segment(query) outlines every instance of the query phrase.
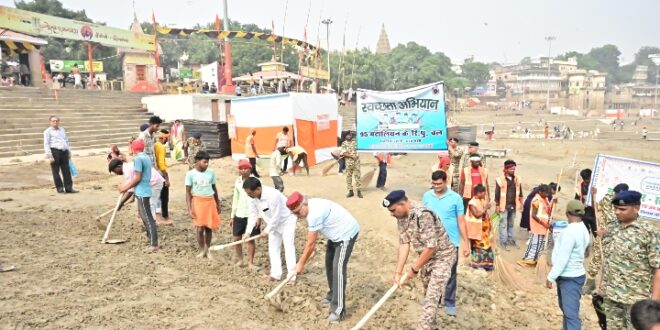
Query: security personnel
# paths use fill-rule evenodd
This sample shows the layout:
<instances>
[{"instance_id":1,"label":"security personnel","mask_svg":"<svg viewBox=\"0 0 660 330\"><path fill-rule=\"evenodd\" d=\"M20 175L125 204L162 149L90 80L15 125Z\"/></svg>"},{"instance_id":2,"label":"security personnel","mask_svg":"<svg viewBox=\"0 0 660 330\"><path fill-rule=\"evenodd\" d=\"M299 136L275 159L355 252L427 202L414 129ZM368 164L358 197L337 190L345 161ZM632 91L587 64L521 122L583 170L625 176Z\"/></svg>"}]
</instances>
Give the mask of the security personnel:
<instances>
[{"instance_id":1,"label":"security personnel","mask_svg":"<svg viewBox=\"0 0 660 330\"><path fill-rule=\"evenodd\" d=\"M348 193L346 197L349 198L354 196L353 185L353 180L356 191L356 195L360 198L363 198L360 190L361 186L360 160L357 151L357 144L350 132L346 134L345 139L341 146L341 155L346 159L346 180Z\"/></svg>"},{"instance_id":2,"label":"security personnel","mask_svg":"<svg viewBox=\"0 0 660 330\"><path fill-rule=\"evenodd\" d=\"M650 298L654 300L660 300L660 232L655 229L652 224L638 219L642 195L636 191L622 191L616 195L612 201L619 224L606 233L603 242L605 249L605 295L604 306L607 317L607 327L613 329L633 329L630 316L631 307L637 301Z\"/></svg>"},{"instance_id":3,"label":"security personnel","mask_svg":"<svg viewBox=\"0 0 660 330\"><path fill-rule=\"evenodd\" d=\"M612 202L614 196L622 191L626 191L630 189L626 183L620 183L613 188L613 190L609 190L603 198L597 203L599 214L596 218L597 226L596 236L594 240L593 252L591 260L587 268L587 273L589 276L585 286L585 292L590 293L595 289L599 292L601 292L601 288L596 288L596 284L595 280L601 269L603 245L602 244L602 238L608 229L617 225L618 221L615 214ZM595 198L598 190L593 186L591 195Z\"/></svg>"},{"instance_id":4,"label":"security personnel","mask_svg":"<svg viewBox=\"0 0 660 330\"><path fill-rule=\"evenodd\" d=\"M387 208L392 216L396 218L399 237L398 259L394 276L394 283L399 284L401 279L411 246L420 255L406 271L407 276L406 281L414 278L419 274L425 290L425 297L423 305L423 311L417 323L417 330L426 330L437 329L436 315L440 299L443 295L451 273L451 267L455 263L457 256L453 245L441 222L433 211L421 205L413 205L408 199L403 190L396 190L389 193L382 202L383 206Z\"/></svg>"}]
</instances>

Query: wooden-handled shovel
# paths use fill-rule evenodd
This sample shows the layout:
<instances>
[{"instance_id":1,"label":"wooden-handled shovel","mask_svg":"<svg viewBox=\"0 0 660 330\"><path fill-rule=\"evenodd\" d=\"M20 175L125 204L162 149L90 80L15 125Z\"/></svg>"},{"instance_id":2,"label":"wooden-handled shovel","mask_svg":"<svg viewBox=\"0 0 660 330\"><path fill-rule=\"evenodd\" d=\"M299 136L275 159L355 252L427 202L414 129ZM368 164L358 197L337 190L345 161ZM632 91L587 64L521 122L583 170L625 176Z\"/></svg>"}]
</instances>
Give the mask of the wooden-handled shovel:
<instances>
[{"instance_id":1,"label":"wooden-handled shovel","mask_svg":"<svg viewBox=\"0 0 660 330\"><path fill-rule=\"evenodd\" d=\"M351 330L357 330L362 328L368 321L377 311L390 297L397 289L399 286L398 284L394 284L372 308L365 315ZM403 284L407 278L408 273L406 273L400 278L399 284Z\"/></svg>"},{"instance_id":2,"label":"wooden-handled shovel","mask_svg":"<svg viewBox=\"0 0 660 330\"><path fill-rule=\"evenodd\" d=\"M110 220L107 226L106 230L102 239L102 243L105 244L117 244L126 242L126 240L122 239L116 239L108 240L109 233L115 218L124 194L123 193L118 196L117 202Z\"/></svg>"},{"instance_id":3,"label":"wooden-handled shovel","mask_svg":"<svg viewBox=\"0 0 660 330\"><path fill-rule=\"evenodd\" d=\"M209 247L209 250L216 251L218 250L222 250L229 247L241 244L255 240L261 237L257 235L244 240L235 241L227 244L220 245L216 245Z\"/></svg>"}]
</instances>

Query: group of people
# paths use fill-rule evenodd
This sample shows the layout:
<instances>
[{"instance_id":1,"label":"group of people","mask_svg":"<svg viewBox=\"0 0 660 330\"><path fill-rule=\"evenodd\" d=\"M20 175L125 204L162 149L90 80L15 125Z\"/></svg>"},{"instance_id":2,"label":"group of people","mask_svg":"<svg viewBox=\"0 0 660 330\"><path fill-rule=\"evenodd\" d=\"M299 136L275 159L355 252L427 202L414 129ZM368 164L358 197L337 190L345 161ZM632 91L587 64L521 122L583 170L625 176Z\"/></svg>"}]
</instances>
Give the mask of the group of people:
<instances>
[{"instance_id":1,"label":"group of people","mask_svg":"<svg viewBox=\"0 0 660 330\"><path fill-rule=\"evenodd\" d=\"M397 221L399 243L393 281L401 286L419 275L426 293L417 329L437 329L436 314L442 300L447 315L457 316L457 267L459 256L470 257L470 266L490 270L494 267L494 254L491 238L497 225L499 245L507 249L518 247L512 232L517 212L522 211L521 225L531 230L521 266L535 265L555 222L552 217L560 187L553 183L536 186L523 202L522 180L516 173L516 162L505 160L502 172L495 180L494 198L491 203L488 172L478 152L479 144L472 141L466 150L459 148L457 138L448 140L449 150L432 168L430 190L423 194L421 203L412 203L404 190L392 190L381 203ZM648 223L638 220L641 194L628 189L624 184L615 186L600 202L593 201L601 216L584 206L589 191L591 172L584 170L576 190L576 199L568 203L566 210L567 225L558 236L552 249L552 268L547 278L547 287L557 284L560 308L564 314L564 329L580 329L579 298L586 287L594 290L601 299L595 307L607 316L600 322L616 329L631 328L634 323L644 321L643 312L655 309L660 296L660 236ZM234 241L244 241L234 247L236 265L255 269L254 258L256 247L252 237L268 238L269 272L262 277L270 281L287 280L293 284L312 256L320 234L327 238L325 262L328 291L322 303L329 305L328 320L333 323L341 321L346 315L346 285L349 259L360 231L359 222L342 205L326 199L305 197L300 191L284 196L282 183L273 179L275 187L264 185L256 173L254 130L246 142L246 149L254 152L238 162L229 221ZM153 116L138 138L130 143L133 162L116 150L109 155L109 170L127 178L118 188L124 195L121 206L133 195L149 241L146 251L155 253L159 248L157 220L160 215L167 222L167 200L162 193L170 186L165 161L165 143L170 142L174 151L185 139L182 124L175 122L170 131L160 129L161 119ZM217 178L209 163L209 155L205 150L189 149L192 141L188 139L186 148L194 163L185 177L187 212L195 226L200 258L212 258L210 247L213 231L221 224ZM54 169L60 170L69 153L64 130L52 116L50 128L44 132L46 152ZM336 157L345 160L349 198L354 191L351 178L355 179L358 197L362 197L360 190L359 159L352 135L347 135ZM292 157L295 167L302 157L291 153L291 140L286 127L277 135L271 163L271 177L278 177L285 171L280 162L283 152ZM308 231L304 249L298 260L295 248L295 233L299 218L307 218ZM583 264L591 244L601 251L600 258L593 257L587 272ZM494 205L500 219L499 225L491 222L490 210ZM70 181L57 185L58 191L73 192ZM406 268L411 248L420 255ZM282 247L287 270L285 278L281 260ZM377 162L388 162L383 155L375 155ZM243 244L247 245L247 265L244 261ZM603 280L595 284L598 273Z\"/></svg>"}]
</instances>

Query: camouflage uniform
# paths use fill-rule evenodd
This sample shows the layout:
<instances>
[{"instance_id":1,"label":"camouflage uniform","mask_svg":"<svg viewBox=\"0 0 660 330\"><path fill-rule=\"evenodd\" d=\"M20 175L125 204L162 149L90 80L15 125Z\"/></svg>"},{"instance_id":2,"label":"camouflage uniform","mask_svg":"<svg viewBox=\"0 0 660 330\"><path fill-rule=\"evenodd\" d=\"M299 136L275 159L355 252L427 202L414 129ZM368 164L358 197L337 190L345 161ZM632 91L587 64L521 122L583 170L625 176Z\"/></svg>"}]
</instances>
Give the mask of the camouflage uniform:
<instances>
[{"instance_id":1,"label":"camouflage uniform","mask_svg":"<svg viewBox=\"0 0 660 330\"><path fill-rule=\"evenodd\" d=\"M199 140L197 140L193 137L191 137L187 139L187 160L189 167L189 169L193 169L195 166L195 155L200 151L205 151L206 147L204 143Z\"/></svg>"},{"instance_id":2,"label":"camouflage uniform","mask_svg":"<svg viewBox=\"0 0 660 330\"><path fill-rule=\"evenodd\" d=\"M605 257L605 287L606 293L604 303L604 307L607 317L607 327L613 329L633 329L630 319L630 307L637 301L649 298L652 290L651 284L655 269L660 268L660 231L655 230L654 226L644 220L638 219L626 227L621 225L613 226L611 231L607 233L603 241Z\"/></svg>"},{"instance_id":3,"label":"camouflage uniform","mask_svg":"<svg viewBox=\"0 0 660 330\"><path fill-rule=\"evenodd\" d=\"M346 167L345 174L346 178L347 190L352 191L353 189L353 185L352 181L355 181L354 185L357 190L360 190L361 184L360 159L345 158ZM351 156L357 156L357 144L354 139L350 141L344 141L341 146L341 154L347 153Z\"/></svg>"},{"instance_id":4,"label":"camouflage uniform","mask_svg":"<svg viewBox=\"0 0 660 330\"><path fill-rule=\"evenodd\" d=\"M618 221L614 212L614 208L612 205L612 200L615 194L611 189L598 203L598 210L600 211L600 215L596 218L597 222L597 229L611 229L612 225L618 224ZM598 237L594 239L594 241L592 258L588 266L587 272L590 279L595 279L600 271L602 258L601 252L603 249L602 238ZM601 288L595 288L600 291Z\"/></svg>"},{"instance_id":5,"label":"camouflage uniform","mask_svg":"<svg viewBox=\"0 0 660 330\"><path fill-rule=\"evenodd\" d=\"M454 247L449 238L441 222L431 210L421 205L413 205L407 218L397 219L397 223L400 244L411 244L413 249L421 254L425 248L436 247L436 253L420 270L419 275L425 290L425 297L423 305L423 312L417 324L417 330L437 329L436 316L439 303L445 289L451 273L451 269L457 258Z\"/></svg>"},{"instance_id":6,"label":"camouflage uniform","mask_svg":"<svg viewBox=\"0 0 660 330\"><path fill-rule=\"evenodd\" d=\"M458 192L460 182L459 180L461 169L459 168L461 159L464 156L465 152L463 149L457 147L455 153L450 150L449 155L451 161L451 165L452 174L451 172L452 179L451 183L451 188L454 192Z\"/></svg>"}]
</instances>

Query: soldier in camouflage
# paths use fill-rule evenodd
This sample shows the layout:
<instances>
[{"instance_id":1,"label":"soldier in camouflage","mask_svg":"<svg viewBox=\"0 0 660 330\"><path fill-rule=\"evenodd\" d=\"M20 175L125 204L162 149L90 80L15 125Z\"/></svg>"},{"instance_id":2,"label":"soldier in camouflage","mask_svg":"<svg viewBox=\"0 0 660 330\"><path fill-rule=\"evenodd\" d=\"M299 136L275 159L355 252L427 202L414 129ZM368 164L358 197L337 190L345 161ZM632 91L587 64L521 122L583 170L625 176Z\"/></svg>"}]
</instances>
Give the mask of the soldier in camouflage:
<instances>
[{"instance_id":1,"label":"soldier in camouflage","mask_svg":"<svg viewBox=\"0 0 660 330\"><path fill-rule=\"evenodd\" d=\"M447 174L452 177L451 183L451 188L453 191L458 193L459 185L459 178L461 170L460 163L465 151L458 147L458 138L453 137L448 140L448 151L451 162L451 173Z\"/></svg>"},{"instance_id":2,"label":"soldier in camouflage","mask_svg":"<svg viewBox=\"0 0 660 330\"><path fill-rule=\"evenodd\" d=\"M397 220L397 226L399 234L399 242L398 257L395 274L393 279L394 283L401 285L401 279L411 246L419 255L405 273L405 282L414 278L419 274L425 291L425 296L422 313L417 324L417 330L429 330L438 329L436 318L439 303L445 289L451 273L451 267L455 263L457 256L453 245L441 222L433 211L421 205L412 205L406 196L404 190L396 190L389 193L383 201L383 204Z\"/></svg>"},{"instance_id":3,"label":"soldier in camouflage","mask_svg":"<svg viewBox=\"0 0 660 330\"><path fill-rule=\"evenodd\" d=\"M203 143L201 139L202 135L201 133L194 133L193 136L187 139L186 148L186 152L187 162L189 166L189 171L195 167L195 155L200 151L206 151L206 147L204 143Z\"/></svg>"},{"instance_id":4,"label":"soldier in camouflage","mask_svg":"<svg viewBox=\"0 0 660 330\"><path fill-rule=\"evenodd\" d=\"M619 224L613 227L605 233L603 241L605 257L604 274L606 280L604 307L607 318L607 327L611 329L633 329L630 314L631 307L637 301L650 298L654 300L660 300L660 231L656 230L652 224L644 220L638 219L641 201L641 193L634 191L622 191L613 198L612 203Z\"/></svg>"},{"instance_id":5,"label":"soldier in camouflage","mask_svg":"<svg viewBox=\"0 0 660 330\"><path fill-rule=\"evenodd\" d=\"M351 133L346 133L345 140L341 145L341 155L344 157L346 165L346 181L348 193L346 197L354 197L353 180L356 191L356 193L359 198L363 198L360 190L361 188L361 177L359 156L357 152L357 144Z\"/></svg>"},{"instance_id":6,"label":"soldier in camouflage","mask_svg":"<svg viewBox=\"0 0 660 330\"><path fill-rule=\"evenodd\" d=\"M602 238L607 229L618 224L612 203L615 194L629 189L627 184L622 183L615 186L612 190L608 190L605 196L597 203L592 203L597 205L597 210L600 212L596 218L597 226L597 236L594 240L593 251L592 257L587 268L588 279L585 286L585 293L591 293L595 288L597 292L602 293L602 288L596 285L597 276L601 271L603 245L602 244ZM593 186L591 195L594 199L597 194L597 189Z\"/></svg>"}]
</instances>

